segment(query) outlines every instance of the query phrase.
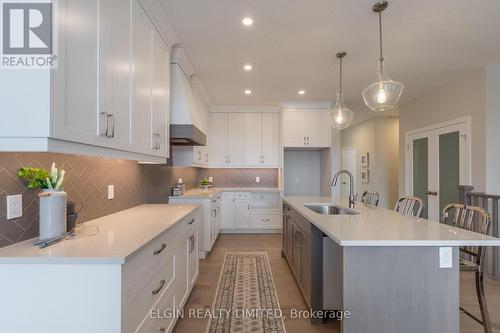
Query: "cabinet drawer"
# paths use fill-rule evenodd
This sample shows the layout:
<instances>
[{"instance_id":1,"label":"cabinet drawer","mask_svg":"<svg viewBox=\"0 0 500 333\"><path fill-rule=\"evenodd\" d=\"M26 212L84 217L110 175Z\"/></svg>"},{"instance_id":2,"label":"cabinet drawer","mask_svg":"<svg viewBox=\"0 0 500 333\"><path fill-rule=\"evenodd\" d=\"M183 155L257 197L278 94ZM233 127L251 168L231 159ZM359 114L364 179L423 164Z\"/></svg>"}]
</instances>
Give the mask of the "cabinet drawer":
<instances>
[{"instance_id":1,"label":"cabinet drawer","mask_svg":"<svg viewBox=\"0 0 500 333\"><path fill-rule=\"evenodd\" d=\"M149 245L142 249L126 262L123 268L123 290L125 293L132 289L138 283L148 274L153 274L158 271L161 266L161 262L167 260L167 257L171 255L173 249L174 249L176 240L175 235L179 229L179 225L176 225L165 233L161 235Z\"/></svg>"},{"instance_id":2,"label":"cabinet drawer","mask_svg":"<svg viewBox=\"0 0 500 333\"><path fill-rule=\"evenodd\" d=\"M235 194L235 198L238 199L249 199L250 197L250 193L248 192L236 192Z\"/></svg>"},{"instance_id":3,"label":"cabinet drawer","mask_svg":"<svg viewBox=\"0 0 500 333\"><path fill-rule=\"evenodd\" d=\"M252 212L251 217L251 225L253 228L264 229L282 229L282 224L281 217L282 215L280 211L275 212Z\"/></svg>"},{"instance_id":4,"label":"cabinet drawer","mask_svg":"<svg viewBox=\"0 0 500 333\"><path fill-rule=\"evenodd\" d=\"M151 315L148 313L144 321L141 325L135 332L140 333L168 333L172 331L176 320L175 316L176 314L174 293L172 289L171 291L167 292L161 297L156 306L155 305L151 312Z\"/></svg>"},{"instance_id":5,"label":"cabinet drawer","mask_svg":"<svg viewBox=\"0 0 500 333\"><path fill-rule=\"evenodd\" d=\"M139 326L145 317L149 316L149 311L158 301L164 293L168 293L174 290L176 273L175 266L175 259L174 255L169 255L166 261L161 263L161 270L155 274L148 274L142 277L139 283L135 284L133 288L128 291L124 296L124 319L126 331L128 332L130 328Z\"/></svg>"},{"instance_id":6,"label":"cabinet drawer","mask_svg":"<svg viewBox=\"0 0 500 333\"><path fill-rule=\"evenodd\" d=\"M250 204L252 207L269 208L280 208L280 194L278 193L252 193L251 195Z\"/></svg>"}]
</instances>

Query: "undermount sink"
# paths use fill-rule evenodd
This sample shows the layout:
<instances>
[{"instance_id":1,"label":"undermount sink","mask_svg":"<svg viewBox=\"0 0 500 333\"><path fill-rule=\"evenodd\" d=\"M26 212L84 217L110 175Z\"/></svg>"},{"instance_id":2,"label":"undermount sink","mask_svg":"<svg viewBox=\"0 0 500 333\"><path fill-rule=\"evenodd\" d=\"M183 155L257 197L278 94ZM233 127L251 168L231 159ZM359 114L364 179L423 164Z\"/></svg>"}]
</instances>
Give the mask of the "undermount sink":
<instances>
[{"instance_id":1,"label":"undermount sink","mask_svg":"<svg viewBox=\"0 0 500 333\"><path fill-rule=\"evenodd\" d=\"M314 212L319 214L328 215L356 215L360 213L352 209L337 205L333 204L306 204L305 207Z\"/></svg>"}]
</instances>

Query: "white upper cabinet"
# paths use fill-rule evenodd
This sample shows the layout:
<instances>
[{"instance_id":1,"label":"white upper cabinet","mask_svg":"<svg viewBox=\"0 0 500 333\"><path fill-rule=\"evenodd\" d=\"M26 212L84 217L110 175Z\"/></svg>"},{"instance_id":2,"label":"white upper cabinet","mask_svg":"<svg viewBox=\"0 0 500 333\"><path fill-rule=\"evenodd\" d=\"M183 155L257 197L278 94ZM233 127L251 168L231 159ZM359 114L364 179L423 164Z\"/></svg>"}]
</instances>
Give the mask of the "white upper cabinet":
<instances>
[{"instance_id":1,"label":"white upper cabinet","mask_svg":"<svg viewBox=\"0 0 500 333\"><path fill-rule=\"evenodd\" d=\"M246 113L245 118L246 122L245 127L245 161L247 166L255 166L278 167L280 158L280 117L279 113L274 112L272 113Z\"/></svg>"},{"instance_id":2,"label":"white upper cabinet","mask_svg":"<svg viewBox=\"0 0 500 333\"><path fill-rule=\"evenodd\" d=\"M228 166L245 166L245 115L242 113L228 113Z\"/></svg>"},{"instance_id":3,"label":"white upper cabinet","mask_svg":"<svg viewBox=\"0 0 500 333\"><path fill-rule=\"evenodd\" d=\"M245 163L248 165L262 165L262 132L263 126L262 113L246 113L245 116L246 127L245 136Z\"/></svg>"},{"instance_id":4,"label":"white upper cabinet","mask_svg":"<svg viewBox=\"0 0 500 333\"><path fill-rule=\"evenodd\" d=\"M107 129L108 140L104 142L111 147L123 149L130 145L131 132L130 128L131 116L130 94L131 96L130 83L132 78L131 73L130 59L131 37L130 29L131 25L130 15L131 15L130 1L114 0L100 1L101 8L99 26L99 44L100 56L99 60L100 72L99 107L100 121L100 135L105 137Z\"/></svg>"},{"instance_id":5,"label":"white upper cabinet","mask_svg":"<svg viewBox=\"0 0 500 333\"><path fill-rule=\"evenodd\" d=\"M215 167L279 167L280 163L280 114L277 112L213 112L211 116L210 166Z\"/></svg>"},{"instance_id":6,"label":"white upper cabinet","mask_svg":"<svg viewBox=\"0 0 500 333\"><path fill-rule=\"evenodd\" d=\"M213 113L211 116L210 145L209 143L210 155L210 164L214 166L227 166L228 136L228 118L226 113Z\"/></svg>"},{"instance_id":7,"label":"white upper cabinet","mask_svg":"<svg viewBox=\"0 0 500 333\"><path fill-rule=\"evenodd\" d=\"M100 2L96 0L85 1L69 0L60 3L60 26L61 45L59 45L59 69L54 72L55 79L54 94L56 104L54 108L54 121L55 125L52 131L53 137L60 139L107 146L110 142L99 137L100 131L99 113L103 103L101 104L99 87L101 79L99 75L99 56L107 57L109 50L100 50L99 25L98 17ZM109 79L109 75L102 75L103 80ZM106 122L106 116L101 121Z\"/></svg>"},{"instance_id":8,"label":"white upper cabinet","mask_svg":"<svg viewBox=\"0 0 500 333\"><path fill-rule=\"evenodd\" d=\"M133 146L146 150L152 149L151 125L152 123L152 81L153 68L152 57L153 47L153 26L146 14L138 2L133 1L133 48L132 50L134 78L133 83L133 95L132 122L133 126L132 133L132 142Z\"/></svg>"},{"instance_id":9,"label":"white upper cabinet","mask_svg":"<svg viewBox=\"0 0 500 333\"><path fill-rule=\"evenodd\" d=\"M327 110L321 110L316 109L312 110L306 110L306 126L307 142L307 146L314 147L323 147L327 148L330 147L330 135L331 129Z\"/></svg>"},{"instance_id":10,"label":"white upper cabinet","mask_svg":"<svg viewBox=\"0 0 500 333\"><path fill-rule=\"evenodd\" d=\"M153 67L152 116L152 131L151 136L153 149L163 156L169 156L169 125L168 121L169 117L170 78L170 51L161 38L156 29L153 34L153 54L154 58Z\"/></svg>"},{"instance_id":11,"label":"white upper cabinet","mask_svg":"<svg viewBox=\"0 0 500 333\"><path fill-rule=\"evenodd\" d=\"M328 116L328 110L318 109L287 109L282 111L283 131L283 147L301 147L322 148L326 148L330 147L330 128Z\"/></svg>"},{"instance_id":12,"label":"white upper cabinet","mask_svg":"<svg viewBox=\"0 0 500 333\"><path fill-rule=\"evenodd\" d=\"M276 112L274 113L262 113L262 165L269 167L279 167L280 165L281 154L280 153L281 149L280 140L281 135L280 134L280 114Z\"/></svg>"},{"instance_id":13,"label":"white upper cabinet","mask_svg":"<svg viewBox=\"0 0 500 333\"><path fill-rule=\"evenodd\" d=\"M10 129L0 139L0 151L42 151L109 156L148 161L165 162L168 152L168 111L170 95L169 64L169 48L137 0L67 0L58 2L58 69L24 71L14 70L0 77L1 97L7 109L14 110L23 115L22 119L17 115L2 118L10 122ZM30 101L20 101L21 93L32 96Z\"/></svg>"}]
</instances>

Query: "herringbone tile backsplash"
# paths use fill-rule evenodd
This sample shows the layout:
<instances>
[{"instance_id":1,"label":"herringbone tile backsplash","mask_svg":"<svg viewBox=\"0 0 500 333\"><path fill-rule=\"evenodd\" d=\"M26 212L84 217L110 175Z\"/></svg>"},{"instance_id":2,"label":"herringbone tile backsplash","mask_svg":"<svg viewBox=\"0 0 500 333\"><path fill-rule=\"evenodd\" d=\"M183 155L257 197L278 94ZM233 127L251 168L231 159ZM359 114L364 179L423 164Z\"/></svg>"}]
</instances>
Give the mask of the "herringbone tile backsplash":
<instances>
[{"instance_id":1,"label":"herringbone tile backsplash","mask_svg":"<svg viewBox=\"0 0 500 333\"><path fill-rule=\"evenodd\" d=\"M20 167L28 166L49 169L53 161L57 163L57 167L66 171L64 188L68 195L68 200L82 203L83 207L79 215L79 221L87 221L144 203L148 200L152 202L165 202L168 195L168 188L178 180L173 176L182 177L189 183L194 184L196 180L196 168L182 168L175 173L171 171L178 168L154 166L149 167L141 166L137 162L107 158L47 153L0 153L0 247L39 236L37 190L26 189L22 181L17 178L16 174ZM23 194L23 216L18 219L6 220L6 196L13 194ZM115 185L115 200L107 200L107 184ZM160 170L156 176L159 181L152 181L148 179L149 175L153 175L153 170Z\"/></svg>"},{"instance_id":2,"label":"herringbone tile backsplash","mask_svg":"<svg viewBox=\"0 0 500 333\"><path fill-rule=\"evenodd\" d=\"M172 186L177 182L178 178L182 178L188 189L196 187L200 179L204 177L213 176L217 187L278 187L278 169L199 169L190 167L182 168L163 165L139 165L138 162L99 157L49 153L0 153L0 247L36 237L39 232L38 214L39 210L38 201L38 190L28 190L16 174L19 169L26 166L49 169L53 161L57 163L57 167L66 171L64 188L68 195L68 200L82 203L83 207L79 215L79 222L87 221L144 203L166 203ZM18 219L6 220L6 195L23 194L23 216ZM107 185L115 185L115 200L107 200ZM255 176L261 176L261 183L255 183Z\"/></svg>"}]
</instances>

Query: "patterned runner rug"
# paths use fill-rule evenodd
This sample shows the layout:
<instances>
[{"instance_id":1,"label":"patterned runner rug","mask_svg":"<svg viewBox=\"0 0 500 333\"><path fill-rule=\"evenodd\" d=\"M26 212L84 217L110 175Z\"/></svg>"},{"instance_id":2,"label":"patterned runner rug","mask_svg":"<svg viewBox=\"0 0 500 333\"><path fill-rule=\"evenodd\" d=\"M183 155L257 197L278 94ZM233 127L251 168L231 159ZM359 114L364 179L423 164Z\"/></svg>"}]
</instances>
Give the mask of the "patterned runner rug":
<instances>
[{"instance_id":1,"label":"patterned runner rug","mask_svg":"<svg viewBox=\"0 0 500 333\"><path fill-rule=\"evenodd\" d=\"M213 313L207 327L207 333L243 333L252 332L275 333L284 333L285 329L270 268L267 252L226 252L225 257L213 306Z\"/></svg>"}]
</instances>

